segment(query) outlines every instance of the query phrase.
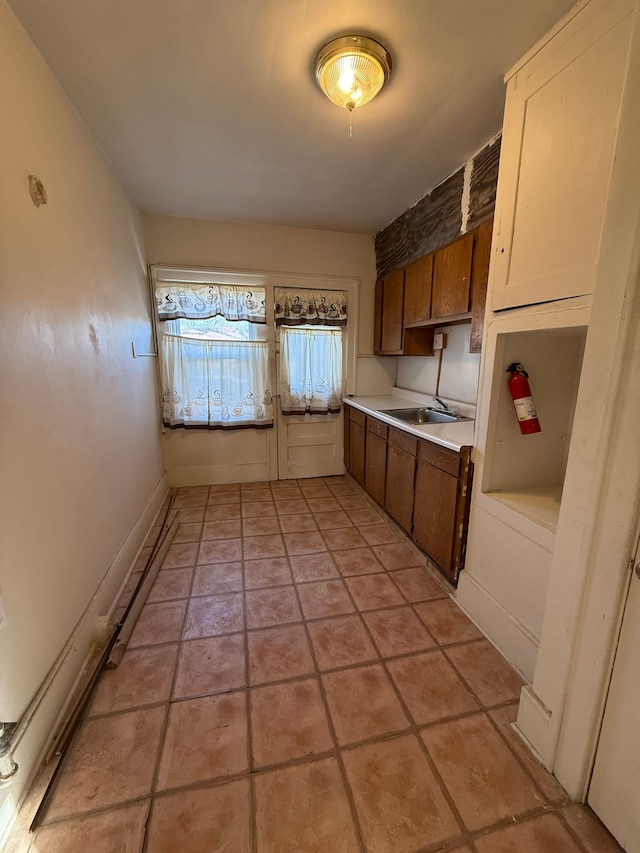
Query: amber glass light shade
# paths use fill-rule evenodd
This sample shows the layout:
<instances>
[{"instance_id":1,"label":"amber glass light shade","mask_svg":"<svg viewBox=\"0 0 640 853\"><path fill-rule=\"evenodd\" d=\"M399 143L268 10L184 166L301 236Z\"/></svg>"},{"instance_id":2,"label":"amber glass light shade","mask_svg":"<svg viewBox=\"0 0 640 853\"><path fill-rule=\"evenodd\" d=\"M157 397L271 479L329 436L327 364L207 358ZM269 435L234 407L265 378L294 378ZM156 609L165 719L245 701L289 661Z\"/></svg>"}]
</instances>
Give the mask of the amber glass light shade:
<instances>
[{"instance_id":1,"label":"amber glass light shade","mask_svg":"<svg viewBox=\"0 0 640 853\"><path fill-rule=\"evenodd\" d=\"M340 37L326 44L319 52L316 59L316 79L323 92L336 105L352 110L367 103L380 91L387 81L391 72L391 58L385 48L373 39L358 35Z\"/></svg>"}]
</instances>

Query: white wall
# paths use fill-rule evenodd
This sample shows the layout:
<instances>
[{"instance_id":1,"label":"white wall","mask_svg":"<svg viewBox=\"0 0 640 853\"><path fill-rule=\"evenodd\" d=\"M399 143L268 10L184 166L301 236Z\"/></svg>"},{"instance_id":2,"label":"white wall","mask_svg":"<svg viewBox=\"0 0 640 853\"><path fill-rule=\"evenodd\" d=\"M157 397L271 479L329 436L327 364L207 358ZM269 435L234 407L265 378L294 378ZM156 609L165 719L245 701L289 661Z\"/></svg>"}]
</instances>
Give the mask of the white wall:
<instances>
[{"instance_id":1,"label":"white wall","mask_svg":"<svg viewBox=\"0 0 640 853\"><path fill-rule=\"evenodd\" d=\"M131 341L146 349L150 342L150 320L142 236L138 214L89 134L4 0L0 0L0 101L3 107L0 159L2 174L0 217L0 319L2 407L0 411L0 589L6 613L6 625L0 632L0 720L18 720L74 630L79 630L63 670L17 749L20 773L14 784L1 792L5 816L7 797L16 802L52 725L89 649L94 619L109 608L162 496L162 464L156 405L154 367L150 359L132 359ZM36 173L47 188L48 204L36 209L29 196L28 174Z\"/></svg>"},{"instance_id":2,"label":"white wall","mask_svg":"<svg viewBox=\"0 0 640 853\"><path fill-rule=\"evenodd\" d=\"M251 270L306 275L349 277L360 279L358 352L362 357L358 362L357 394L386 393L395 381L395 359L373 358L374 293L376 272L373 238L369 236L286 227L176 218L147 214L143 219L148 262L234 270ZM210 481L218 466L217 461L229 458L229 437L217 431L197 435L180 430L166 431L164 438L165 460L171 484L183 484ZM266 471L268 462L267 431L247 431L237 439L243 442L252 458L262 460Z\"/></svg>"},{"instance_id":3,"label":"white wall","mask_svg":"<svg viewBox=\"0 0 640 853\"><path fill-rule=\"evenodd\" d=\"M439 396L475 404L477 396L480 359L480 353L469 353L471 325L465 324L445 327L436 331L447 333L447 345L442 354L442 365L439 388ZM436 389L439 357L437 353L431 357L398 357L397 382L398 387L429 394L436 394Z\"/></svg>"}]
</instances>

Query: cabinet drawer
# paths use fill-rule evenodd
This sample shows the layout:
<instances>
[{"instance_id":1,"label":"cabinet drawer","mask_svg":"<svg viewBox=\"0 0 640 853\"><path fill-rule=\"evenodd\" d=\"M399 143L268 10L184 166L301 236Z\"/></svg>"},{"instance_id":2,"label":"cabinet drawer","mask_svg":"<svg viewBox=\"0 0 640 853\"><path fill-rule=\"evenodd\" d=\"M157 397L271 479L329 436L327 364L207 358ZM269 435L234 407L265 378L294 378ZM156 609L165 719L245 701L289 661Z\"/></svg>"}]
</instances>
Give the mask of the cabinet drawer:
<instances>
[{"instance_id":1,"label":"cabinet drawer","mask_svg":"<svg viewBox=\"0 0 640 853\"><path fill-rule=\"evenodd\" d=\"M421 440L419 443L418 454L418 458L456 477L459 475L461 462L459 453L447 449L428 441Z\"/></svg>"},{"instance_id":2,"label":"cabinet drawer","mask_svg":"<svg viewBox=\"0 0 640 853\"><path fill-rule=\"evenodd\" d=\"M366 423L367 418L364 412L361 411L350 406L350 421L358 424L364 427Z\"/></svg>"},{"instance_id":3,"label":"cabinet drawer","mask_svg":"<svg viewBox=\"0 0 640 853\"><path fill-rule=\"evenodd\" d=\"M372 433L380 437L385 440L387 439L388 430L388 426L375 418L367 417L367 430Z\"/></svg>"},{"instance_id":4,"label":"cabinet drawer","mask_svg":"<svg viewBox=\"0 0 640 853\"><path fill-rule=\"evenodd\" d=\"M415 437L407 433L392 427L390 427L388 431L388 440L391 445L411 455L415 456L417 451L418 439Z\"/></svg>"}]
</instances>

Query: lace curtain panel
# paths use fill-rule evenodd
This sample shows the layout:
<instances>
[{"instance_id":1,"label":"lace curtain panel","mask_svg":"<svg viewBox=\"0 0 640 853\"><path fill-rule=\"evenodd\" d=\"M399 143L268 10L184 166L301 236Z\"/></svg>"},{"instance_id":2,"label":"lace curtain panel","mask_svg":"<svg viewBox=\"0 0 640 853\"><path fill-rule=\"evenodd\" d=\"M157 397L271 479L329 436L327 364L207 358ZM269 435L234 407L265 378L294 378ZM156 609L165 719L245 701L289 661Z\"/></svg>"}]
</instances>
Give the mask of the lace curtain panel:
<instances>
[{"instance_id":1,"label":"lace curtain panel","mask_svg":"<svg viewBox=\"0 0 640 853\"><path fill-rule=\"evenodd\" d=\"M273 426L272 402L269 384L268 343L259 341L228 341L191 339L164 333L161 351L164 382L163 397L163 423L170 427L222 429L248 427L255 428Z\"/></svg>"},{"instance_id":2,"label":"lace curtain panel","mask_svg":"<svg viewBox=\"0 0 640 853\"><path fill-rule=\"evenodd\" d=\"M156 299L158 319L162 321L177 319L195 319L208 318L220 315L231 321L244 320L254 323L266 324L265 307L265 290L253 291L232 285L186 283L160 283L156 285Z\"/></svg>"},{"instance_id":3,"label":"lace curtain panel","mask_svg":"<svg viewBox=\"0 0 640 853\"><path fill-rule=\"evenodd\" d=\"M280 335L280 402L282 415L323 414L340 412L343 390L342 351L342 331L338 329L303 329L282 327Z\"/></svg>"},{"instance_id":4,"label":"lace curtain panel","mask_svg":"<svg viewBox=\"0 0 640 853\"><path fill-rule=\"evenodd\" d=\"M317 291L289 288L275 288L275 321L278 326L285 325L289 326L299 324L314 325L345 326L347 322L347 302L346 293L341 291Z\"/></svg>"}]
</instances>

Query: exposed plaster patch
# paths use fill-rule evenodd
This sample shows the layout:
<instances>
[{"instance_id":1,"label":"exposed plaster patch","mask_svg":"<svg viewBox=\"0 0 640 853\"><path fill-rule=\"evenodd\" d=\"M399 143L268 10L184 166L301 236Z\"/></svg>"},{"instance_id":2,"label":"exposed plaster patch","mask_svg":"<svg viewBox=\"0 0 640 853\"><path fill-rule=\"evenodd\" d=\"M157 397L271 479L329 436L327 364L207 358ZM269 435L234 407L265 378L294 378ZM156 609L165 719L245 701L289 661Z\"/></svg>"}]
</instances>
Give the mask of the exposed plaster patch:
<instances>
[{"instance_id":1,"label":"exposed plaster patch","mask_svg":"<svg viewBox=\"0 0 640 853\"><path fill-rule=\"evenodd\" d=\"M471 159L466 162L464 171L463 188L461 199L461 234L466 234L470 209L471 187L471 179L475 160Z\"/></svg>"}]
</instances>

